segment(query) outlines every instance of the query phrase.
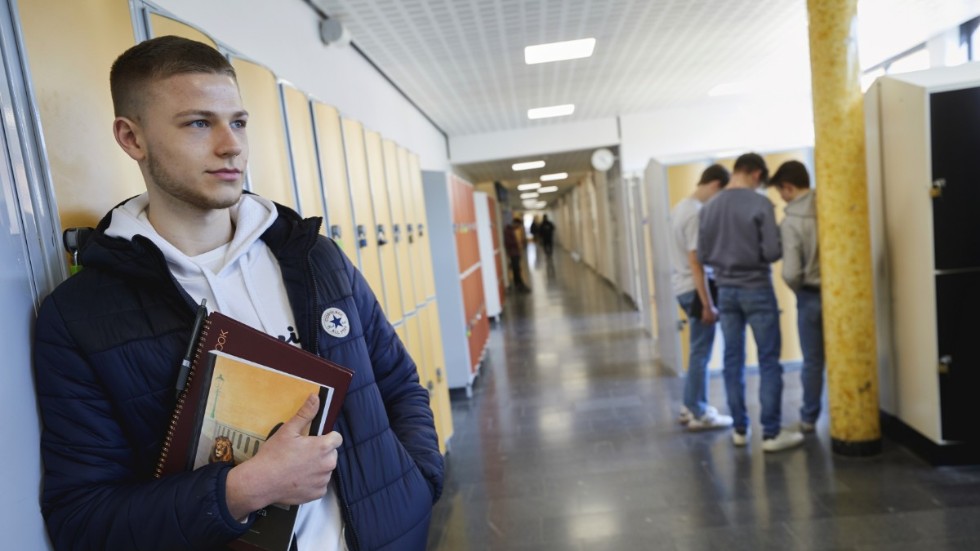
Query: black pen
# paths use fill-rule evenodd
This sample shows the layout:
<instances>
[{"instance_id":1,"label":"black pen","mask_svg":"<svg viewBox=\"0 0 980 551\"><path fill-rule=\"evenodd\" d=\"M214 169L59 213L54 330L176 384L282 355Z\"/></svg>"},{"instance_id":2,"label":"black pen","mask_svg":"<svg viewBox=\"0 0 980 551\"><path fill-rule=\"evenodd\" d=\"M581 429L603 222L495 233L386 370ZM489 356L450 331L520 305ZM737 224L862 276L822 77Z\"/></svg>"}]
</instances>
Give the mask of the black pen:
<instances>
[{"instance_id":1,"label":"black pen","mask_svg":"<svg viewBox=\"0 0 980 551\"><path fill-rule=\"evenodd\" d=\"M186 352L182 361L176 384L176 393L178 397L186 385L199 335L205 319L208 313L206 306L206 299L202 299L192 329L191 335Z\"/></svg>"}]
</instances>

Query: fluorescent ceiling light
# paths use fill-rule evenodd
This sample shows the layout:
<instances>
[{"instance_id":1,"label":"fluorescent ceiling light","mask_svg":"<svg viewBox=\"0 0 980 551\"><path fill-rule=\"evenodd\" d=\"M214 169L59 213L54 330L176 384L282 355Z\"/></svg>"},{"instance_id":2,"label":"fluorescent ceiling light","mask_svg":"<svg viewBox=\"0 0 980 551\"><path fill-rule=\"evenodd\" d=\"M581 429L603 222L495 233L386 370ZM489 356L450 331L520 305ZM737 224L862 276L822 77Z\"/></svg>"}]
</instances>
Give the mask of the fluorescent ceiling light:
<instances>
[{"instance_id":1,"label":"fluorescent ceiling light","mask_svg":"<svg viewBox=\"0 0 980 551\"><path fill-rule=\"evenodd\" d=\"M542 187L538 189L538 193L549 193L554 192L558 190L558 186L549 186L545 187Z\"/></svg>"},{"instance_id":2,"label":"fluorescent ceiling light","mask_svg":"<svg viewBox=\"0 0 980 551\"><path fill-rule=\"evenodd\" d=\"M527 115L529 119L537 119L571 115L574 111L575 107L574 104L564 104L560 105L528 109Z\"/></svg>"},{"instance_id":3,"label":"fluorescent ceiling light","mask_svg":"<svg viewBox=\"0 0 980 551\"><path fill-rule=\"evenodd\" d=\"M543 201L540 201L535 204L535 205L537 209L543 209L547 206L547 202Z\"/></svg>"},{"instance_id":4,"label":"fluorescent ceiling light","mask_svg":"<svg viewBox=\"0 0 980 551\"><path fill-rule=\"evenodd\" d=\"M520 163L516 163L512 165L512 169L515 171L529 170L533 169L542 168L545 166L545 162L542 160L537 161L525 162Z\"/></svg>"},{"instance_id":5,"label":"fluorescent ceiling light","mask_svg":"<svg viewBox=\"0 0 980 551\"><path fill-rule=\"evenodd\" d=\"M540 193L534 192L530 192L526 193L522 193L520 196L521 199L533 199L538 197Z\"/></svg>"},{"instance_id":6,"label":"fluorescent ceiling light","mask_svg":"<svg viewBox=\"0 0 980 551\"><path fill-rule=\"evenodd\" d=\"M547 181L560 180L567 179L569 173L561 172L563 173L558 173L542 175L540 178L541 181Z\"/></svg>"},{"instance_id":7,"label":"fluorescent ceiling light","mask_svg":"<svg viewBox=\"0 0 980 551\"><path fill-rule=\"evenodd\" d=\"M541 44L525 47L525 63L529 65L534 64L591 57L594 51L596 41L595 37L575 40Z\"/></svg>"},{"instance_id":8,"label":"fluorescent ceiling light","mask_svg":"<svg viewBox=\"0 0 980 551\"><path fill-rule=\"evenodd\" d=\"M518 185L517 188L520 191L534 190L540 188L541 184L537 182L533 182L535 183L530 183Z\"/></svg>"}]
</instances>

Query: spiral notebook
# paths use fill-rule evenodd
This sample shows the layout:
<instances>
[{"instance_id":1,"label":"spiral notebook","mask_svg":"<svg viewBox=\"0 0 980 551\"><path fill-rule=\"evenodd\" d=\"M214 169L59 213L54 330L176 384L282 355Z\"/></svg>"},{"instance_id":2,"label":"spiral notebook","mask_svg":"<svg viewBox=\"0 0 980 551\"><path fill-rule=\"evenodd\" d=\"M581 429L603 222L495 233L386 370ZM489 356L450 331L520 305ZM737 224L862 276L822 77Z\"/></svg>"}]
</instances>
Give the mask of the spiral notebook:
<instances>
[{"instance_id":1,"label":"spiral notebook","mask_svg":"<svg viewBox=\"0 0 980 551\"><path fill-rule=\"evenodd\" d=\"M156 477L194 469L218 461L240 463L253 457L281 423L292 417L311 393L316 392L320 398L320 409L309 427L311 436L331 431L339 413L353 374L350 370L264 333L217 312L212 312L206 318L199 334L186 386L180 393L164 442L155 473ZM293 537L293 527L299 507L273 504L257 512L257 519L248 532L228 546L239 551L288 551Z\"/></svg>"}]
</instances>

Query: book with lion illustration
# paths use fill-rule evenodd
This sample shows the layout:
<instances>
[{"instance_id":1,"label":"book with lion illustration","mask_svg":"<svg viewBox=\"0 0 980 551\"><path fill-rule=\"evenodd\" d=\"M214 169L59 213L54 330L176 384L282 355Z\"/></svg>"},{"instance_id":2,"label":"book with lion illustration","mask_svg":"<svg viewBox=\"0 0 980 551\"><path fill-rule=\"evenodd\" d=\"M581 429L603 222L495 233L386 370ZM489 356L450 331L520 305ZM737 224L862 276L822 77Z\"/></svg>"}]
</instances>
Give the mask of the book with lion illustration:
<instances>
[{"instance_id":1,"label":"book with lion illustration","mask_svg":"<svg viewBox=\"0 0 980 551\"><path fill-rule=\"evenodd\" d=\"M263 333L218 313L210 313L201 332L186 388L179 395L172 422L166 436L156 473L158 477L184 470L191 470L216 462L225 462L236 465L253 458L282 423L294 416L311 393L318 393L320 408L307 430L310 435L322 434L332 429L352 377L351 371ZM228 545L239 551L288 551L293 538L293 529L299 507L275 504L256 512L256 520L246 534Z\"/></svg>"}]
</instances>

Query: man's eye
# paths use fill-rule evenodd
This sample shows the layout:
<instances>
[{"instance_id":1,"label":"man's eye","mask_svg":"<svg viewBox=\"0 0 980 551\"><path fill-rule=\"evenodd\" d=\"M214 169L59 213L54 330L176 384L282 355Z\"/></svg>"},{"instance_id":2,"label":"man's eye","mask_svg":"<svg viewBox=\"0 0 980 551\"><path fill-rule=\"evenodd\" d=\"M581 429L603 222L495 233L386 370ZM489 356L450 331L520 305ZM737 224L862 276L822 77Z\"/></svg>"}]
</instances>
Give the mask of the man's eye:
<instances>
[{"instance_id":1,"label":"man's eye","mask_svg":"<svg viewBox=\"0 0 980 551\"><path fill-rule=\"evenodd\" d=\"M197 128L206 128L208 125L207 121L201 120L190 121L189 126Z\"/></svg>"},{"instance_id":2,"label":"man's eye","mask_svg":"<svg viewBox=\"0 0 980 551\"><path fill-rule=\"evenodd\" d=\"M246 120L237 120L233 122L232 123L232 127L235 128L240 128L238 129L244 128L248 125Z\"/></svg>"}]
</instances>

